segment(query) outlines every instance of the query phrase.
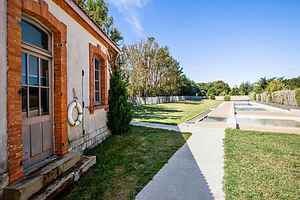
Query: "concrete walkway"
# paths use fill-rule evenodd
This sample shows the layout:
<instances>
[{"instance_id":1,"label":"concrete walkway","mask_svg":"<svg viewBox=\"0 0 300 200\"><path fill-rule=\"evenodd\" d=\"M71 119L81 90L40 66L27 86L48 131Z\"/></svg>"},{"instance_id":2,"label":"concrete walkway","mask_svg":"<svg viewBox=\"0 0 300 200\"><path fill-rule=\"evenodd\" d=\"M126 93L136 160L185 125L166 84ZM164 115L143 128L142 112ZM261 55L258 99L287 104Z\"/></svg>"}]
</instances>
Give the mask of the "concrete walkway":
<instances>
[{"instance_id":1,"label":"concrete walkway","mask_svg":"<svg viewBox=\"0 0 300 200\"><path fill-rule=\"evenodd\" d=\"M179 149L170 159L166 165L161 169L136 197L136 200L211 200L215 199L220 200L225 198L223 191L223 164L224 154L223 148L224 128L204 128L193 125L186 125L174 126L146 123L136 123L132 125L146 125L147 127L160 128L164 128L170 130L178 130L184 132L192 132L192 135L184 146Z\"/></svg>"}]
</instances>

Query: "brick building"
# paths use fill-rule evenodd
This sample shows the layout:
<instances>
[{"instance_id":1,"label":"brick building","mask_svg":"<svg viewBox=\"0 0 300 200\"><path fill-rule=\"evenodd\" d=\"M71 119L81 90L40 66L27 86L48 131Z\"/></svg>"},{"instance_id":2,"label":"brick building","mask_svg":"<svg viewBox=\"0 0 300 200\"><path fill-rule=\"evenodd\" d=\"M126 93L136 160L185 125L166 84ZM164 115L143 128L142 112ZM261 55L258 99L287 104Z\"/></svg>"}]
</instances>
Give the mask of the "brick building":
<instances>
[{"instance_id":1,"label":"brick building","mask_svg":"<svg viewBox=\"0 0 300 200\"><path fill-rule=\"evenodd\" d=\"M0 191L4 188L4 194L8 197L17 199L28 198L38 191L33 191L23 194L18 187L28 180L35 173L40 175L39 171L51 165L53 169L58 169L60 164L68 166L67 169L71 168L83 158L79 153L86 148L94 146L103 141L109 134L106 125L106 115L108 104L109 75L115 59L119 53L119 49L109 38L77 5L74 0L2 0L0 4L0 104ZM83 112L68 112L69 106L74 102L82 107ZM39 191L51 185L55 178L45 181L45 175ZM76 125L71 124L67 117L73 117L77 121L80 114L82 118ZM54 177L62 177L66 169L56 173Z\"/></svg>"}]
</instances>

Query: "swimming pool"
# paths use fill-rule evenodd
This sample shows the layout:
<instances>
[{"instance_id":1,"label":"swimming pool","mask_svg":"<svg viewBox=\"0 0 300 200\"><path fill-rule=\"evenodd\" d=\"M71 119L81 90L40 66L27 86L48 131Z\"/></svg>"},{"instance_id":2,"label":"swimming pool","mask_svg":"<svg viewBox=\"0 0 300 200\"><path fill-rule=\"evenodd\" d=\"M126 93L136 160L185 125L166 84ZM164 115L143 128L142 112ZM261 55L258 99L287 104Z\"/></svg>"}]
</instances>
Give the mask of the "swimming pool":
<instances>
[{"instance_id":1,"label":"swimming pool","mask_svg":"<svg viewBox=\"0 0 300 200\"><path fill-rule=\"evenodd\" d=\"M267 111L267 109L260 107L249 106L249 107L244 106L242 107L238 106L240 107L235 107L236 112L237 111L248 112L255 111L253 112L258 111Z\"/></svg>"}]
</instances>

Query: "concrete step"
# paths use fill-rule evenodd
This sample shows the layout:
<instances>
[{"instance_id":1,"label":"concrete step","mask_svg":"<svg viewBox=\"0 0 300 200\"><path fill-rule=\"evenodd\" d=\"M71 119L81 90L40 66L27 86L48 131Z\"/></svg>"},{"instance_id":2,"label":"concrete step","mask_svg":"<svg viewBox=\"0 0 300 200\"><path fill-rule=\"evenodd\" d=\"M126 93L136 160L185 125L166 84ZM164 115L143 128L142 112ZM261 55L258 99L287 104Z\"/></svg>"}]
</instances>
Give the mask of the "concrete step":
<instances>
[{"instance_id":1,"label":"concrete step","mask_svg":"<svg viewBox=\"0 0 300 200\"><path fill-rule=\"evenodd\" d=\"M22 180L13 185L10 185L4 189L4 199L11 200L22 200L33 199L44 199L45 195L46 197L50 196L57 191L67 182L72 182L78 179L77 177L83 173L91 166L96 163L96 158L83 156L77 153L69 153L63 157L56 160L50 163L46 166L27 176Z\"/></svg>"},{"instance_id":2,"label":"concrete step","mask_svg":"<svg viewBox=\"0 0 300 200\"><path fill-rule=\"evenodd\" d=\"M57 195L66 188L73 183L78 181L83 174L91 167L95 164L96 164L96 156L82 156L79 162L70 170L61 177L57 179L47 187L32 197L31 200L42 200L55 199L56 195Z\"/></svg>"}]
</instances>

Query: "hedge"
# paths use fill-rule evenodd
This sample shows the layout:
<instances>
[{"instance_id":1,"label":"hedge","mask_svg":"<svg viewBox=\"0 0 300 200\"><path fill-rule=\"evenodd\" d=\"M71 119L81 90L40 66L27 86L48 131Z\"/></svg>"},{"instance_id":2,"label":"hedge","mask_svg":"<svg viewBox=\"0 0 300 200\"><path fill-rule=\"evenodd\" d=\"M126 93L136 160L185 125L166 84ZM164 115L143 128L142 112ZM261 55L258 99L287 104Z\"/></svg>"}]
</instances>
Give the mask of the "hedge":
<instances>
[{"instance_id":1,"label":"hedge","mask_svg":"<svg viewBox=\"0 0 300 200\"><path fill-rule=\"evenodd\" d=\"M228 95L227 95L225 96L224 97L224 101L230 101L231 99L232 98Z\"/></svg>"}]
</instances>

